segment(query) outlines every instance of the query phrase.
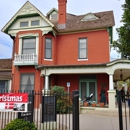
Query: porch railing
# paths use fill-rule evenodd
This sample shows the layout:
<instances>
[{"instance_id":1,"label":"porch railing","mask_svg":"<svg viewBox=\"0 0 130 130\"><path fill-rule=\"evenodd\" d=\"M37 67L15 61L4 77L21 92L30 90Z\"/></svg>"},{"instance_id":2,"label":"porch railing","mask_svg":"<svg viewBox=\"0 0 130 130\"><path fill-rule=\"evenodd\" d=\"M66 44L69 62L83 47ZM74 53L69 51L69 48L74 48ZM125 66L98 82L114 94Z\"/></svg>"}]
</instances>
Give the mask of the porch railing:
<instances>
[{"instance_id":1,"label":"porch railing","mask_svg":"<svg viewBox=\"0 0 130 130\"><path fill-rule=\"evenodd\" d=\"M14 65L18 65L29 64L34 65L32 64L37 64L38 63L38 59L36 54L32 53L34 54L25 54L17 55L15 52L14 57Z\"/></svg>"}]
</instances>

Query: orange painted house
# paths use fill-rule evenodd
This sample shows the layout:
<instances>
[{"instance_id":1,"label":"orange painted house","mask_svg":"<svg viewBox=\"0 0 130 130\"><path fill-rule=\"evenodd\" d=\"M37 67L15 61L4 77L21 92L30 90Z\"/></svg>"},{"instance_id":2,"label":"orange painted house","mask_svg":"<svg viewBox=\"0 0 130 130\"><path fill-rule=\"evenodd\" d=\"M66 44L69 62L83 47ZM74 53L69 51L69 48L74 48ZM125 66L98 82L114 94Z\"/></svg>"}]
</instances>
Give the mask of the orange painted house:
<instances>
[{"instance_id":1,"label":"orange painted house","mask_svg":"<svg viewBox=\"0 0 130 130\"><path fill-rule=\"evenodd\" d=\"M109 11L94 13L87 13L84 15L76 15L67 13L66 8L67 0L58 0L58 10L54 8L48 12L46 16L39 11L34 5L27 1L4 27L3 27L2 31L7 34L10 35L14 42L13 45L13 50L12 81L12 89L17 90L40 90L38 91L46 90L50 90L50 87L55 85L60 86L64 86L67 91L79 90L80 97L83 101L84 96L90 95L90 93L94 93L94 100L99 103L100 99L100 93L103 88L106 92L107 97L108 95L107 91L111 89L110 86L110 77L109 70L106 65L110 62L110 46L112 42L112 29L115 23L114 20L113 11ZM67 84L71 86L68 89Z\"/></svg>"}]
</instances>

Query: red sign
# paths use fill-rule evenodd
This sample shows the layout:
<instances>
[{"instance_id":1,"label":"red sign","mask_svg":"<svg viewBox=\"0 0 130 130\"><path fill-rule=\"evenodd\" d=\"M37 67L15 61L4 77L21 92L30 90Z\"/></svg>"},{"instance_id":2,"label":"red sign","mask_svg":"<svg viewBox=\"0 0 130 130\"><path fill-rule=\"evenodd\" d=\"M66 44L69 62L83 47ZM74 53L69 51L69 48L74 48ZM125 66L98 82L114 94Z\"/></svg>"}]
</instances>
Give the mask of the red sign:
<instances>
[{"instance_id":1,"label":"red sign","mask_svg":"<svg viewBox=\"0 0 130 130\"><path fill-rule=\"evenodd\" d=\"M0 111L8 111L23 112L27 112L28 98L28 93L2 93L4 94L0 94Z\"/></svg>"},{"instance_id":2,"label":"red sign","mask_svg":"<svg viewBox=\"0 0 130 130\"><path fill-rule=\"evenodd\" d=\"M21 103L27 103L28 101L28 93L3 93L5 94L0 94L0 102L5 103L3 102L7 102L10 103L8 102Z\"/></svg>"}]
</instances>

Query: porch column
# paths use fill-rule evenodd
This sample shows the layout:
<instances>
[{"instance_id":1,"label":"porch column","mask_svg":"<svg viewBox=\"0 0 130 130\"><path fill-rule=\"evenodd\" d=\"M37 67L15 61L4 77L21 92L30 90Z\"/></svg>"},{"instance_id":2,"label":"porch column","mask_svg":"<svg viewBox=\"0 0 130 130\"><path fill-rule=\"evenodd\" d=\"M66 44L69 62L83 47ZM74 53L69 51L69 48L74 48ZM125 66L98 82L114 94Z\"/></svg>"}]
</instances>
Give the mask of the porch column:
<instances>
[{"instance_id":1,"label":"porch column","mask_svg":"<svg viewBox=\"0 0 130 130\"><path fill-rule=\"evenodd\" d=\"M49 90L49 76L47 75L45 75L45 85L44 90Z\"/></svg>"},{"instance_id":2,"label":"porch column","mask_svg":"<svg viewBox=\"0 0 130 130\"><path fill-rule=\"evenodd\" d=\"M113 86L113 75L111 74L109 74L109 90L113 90L114 89Z\"/></svg>"},{"instance_id":3,"label":"porch column","mask_svg":"<svg viewBox=\"0 0 130 130\"><path fill-rule=\"evenodd\" d=\"M109 105L109 109L114 110L116 108L115 101L116 103L115 99L116 91L114 90L113 83L113 74L109 74L109 85L108 98Z\"/></svg>"},{"instance_id":4,"label":"porch column","mask_svg":"<svg viewBox=\"0 0 130 130\"><path fill-rule=\"evenodd\" d=\"M45 81L44 90L43 88L42 92L44 96L49 96L50 94L49 81L49 76L47 75L45 75Z\"/></svg>"}]
</instances>

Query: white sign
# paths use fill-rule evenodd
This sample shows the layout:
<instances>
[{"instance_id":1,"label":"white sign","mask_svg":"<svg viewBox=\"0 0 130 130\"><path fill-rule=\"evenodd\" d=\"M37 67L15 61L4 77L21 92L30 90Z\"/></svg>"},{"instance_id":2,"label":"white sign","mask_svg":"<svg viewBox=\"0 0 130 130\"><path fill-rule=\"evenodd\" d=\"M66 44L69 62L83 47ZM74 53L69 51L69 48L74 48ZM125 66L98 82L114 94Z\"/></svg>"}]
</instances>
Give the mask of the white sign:
<instances>
[{"instance_id":1,"label":"white sign","mask_svg":"<svg viewBox=\"0 0 130 130\"><path fill-rule=\"evenodd\" d=\"M0 111L11 111L15 112L13 111L18 112L27 112L28 98L28 94L26 93L2 93L4 94L0 94Z\"/></svg>"},{"instance_id":2,"label":"white sign","mask_svg":"<svg viewBox=\"0 0 130 130\"><path fill-rule=\"evenodd\" d=\"M70 82L67 82L67 87L70 87Z\"/></svg>"}]
</instances>

